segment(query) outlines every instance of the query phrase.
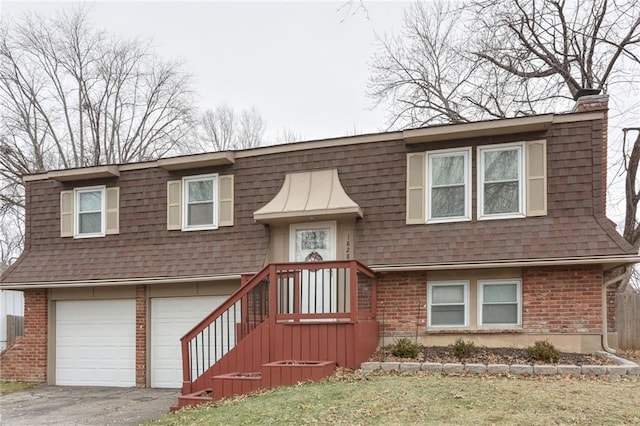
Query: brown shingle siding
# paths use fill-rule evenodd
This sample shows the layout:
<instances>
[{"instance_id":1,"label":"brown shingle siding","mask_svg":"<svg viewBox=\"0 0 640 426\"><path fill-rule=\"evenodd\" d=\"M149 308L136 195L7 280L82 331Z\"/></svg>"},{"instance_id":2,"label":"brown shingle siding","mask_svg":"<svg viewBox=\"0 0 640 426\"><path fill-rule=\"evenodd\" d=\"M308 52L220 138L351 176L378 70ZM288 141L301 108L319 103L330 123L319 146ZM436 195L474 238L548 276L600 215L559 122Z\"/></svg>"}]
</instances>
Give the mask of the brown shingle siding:
<instances>
[{"instance_id":1,"label":"brown shingle siding","mask_svg":"<svg viewBox=\"0 0 640 426\"><path fill-rule=\"evenodd\" d=\"M337 167L344 190L363 210L364 218L357 221L354 242L358 258L368 264L403 264L430 262L464 262L537 258L631 254L631 250L615 232L603 215L599 150L601 146L601 122L595 121L556 124L547 131L515 136L487 137L407 146L400 141L330 147L236 159L234 165L176 172L155 168L124 171L116 178L63 184L50 180L32 181L26 185L28 203L27 225L29 254L3 278L4 282L15 282L111 279L239 273L259 270L265 262L269 235L268 227L254 222L253 212L271 200L280 190L286 173ZM476 148L481 145L541 139L547 139L547 160L548 216L530 218L481 221L476 220L477 205ZM472 221L445 224L405 225L406 151L472 146ZM215 230L183 232L166 230L166 182L187 176L208 173L233 174L235 179L234 226ZM76 187L102 185L120 187L120 234L88 239L60 238L59 192Z\"/></svg>"}]
</instances>

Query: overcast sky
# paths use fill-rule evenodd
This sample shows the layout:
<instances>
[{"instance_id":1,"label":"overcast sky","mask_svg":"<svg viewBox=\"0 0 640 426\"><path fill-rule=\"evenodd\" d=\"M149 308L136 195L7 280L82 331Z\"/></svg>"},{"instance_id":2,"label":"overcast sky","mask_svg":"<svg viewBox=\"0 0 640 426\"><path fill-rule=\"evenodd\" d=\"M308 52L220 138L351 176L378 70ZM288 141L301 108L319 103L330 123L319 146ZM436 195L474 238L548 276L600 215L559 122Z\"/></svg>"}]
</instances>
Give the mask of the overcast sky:
<instances>
[{"instance_id":1,"label":"overcast sky","mask_svg":"<svg viewBox=\"0 0 640 426\"><path fill-rule=\"evenodd\" d=\"M118 35L152 39L159 53L166 58L184 61L186 69L192 74L201 105L208 109L225 102L236 109L256 107L267 121L266 139L271 140L284 129L290 129L308 139L331 137L384 130L385 114L381 108L373 109L373 101L366 96L366 85L369 74L368 63L374 50L375 35L399 29L406 2L366 2L368 16L357 10L352 15L345 9L339 10L344 3L324 1L254 2L112 2L93 2L91 17L96 26ZM51 13L70 3L48 2L3 2L0 6L3 17L28 11Z\"/></svg>"},{"instance_id":2,"label":"overcast sky","mask_svg":"<svg viewBox=\"0 0 640 426\"><path fill-rule=\"evenodd\" d=\"M192 74L200 105L204 108L211 108L224 103L238 110L255 106L267 121L266 141L271 142L286 128L306 140L385 130L386 114L382 108L374 109L373 101L366 96L366 85L370 74L368 64L375 49L375 35L400 31L404 9L411 3L399 1L381 2L366 0L367 14L357 9L360 0L352 0L353 12L341 7L349 1L297 1L285 2L205 1L196 2L162 1L120 2L102 1L92 2L92 19L97 27L124 37L139 37L153 40L158 52L167 59L183 61L187 71ZM610 100L613 110L610 117L609 180L619 171L614 164L620 157L621 126L614 111L629 110L617 104L630 101L613 96ZM0 13L5 17L31 10L47 14L74 3L68 2L12 2L0 1ZM622 181L619 177L608 198L610 215L620 221L624 207L620 190Z\"/></svg>"}]
</instances>

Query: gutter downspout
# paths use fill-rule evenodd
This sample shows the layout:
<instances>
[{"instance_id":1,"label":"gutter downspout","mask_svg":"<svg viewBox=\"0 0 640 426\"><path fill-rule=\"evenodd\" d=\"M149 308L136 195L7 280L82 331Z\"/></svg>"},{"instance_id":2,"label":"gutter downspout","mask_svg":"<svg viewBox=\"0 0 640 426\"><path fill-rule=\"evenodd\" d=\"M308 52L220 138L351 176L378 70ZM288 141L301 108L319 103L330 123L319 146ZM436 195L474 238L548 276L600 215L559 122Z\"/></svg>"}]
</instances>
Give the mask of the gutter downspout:
<instances>
[{"instance_id":1,"label":"gutter downspout","mask_svg":"<svg viewBox=\"0 0 640 426\"><path fill-rule=\"evenodd\" d=\"M608 340L608 330L607 307L607 287L620 281L626 279L632 275L633 269L625 265L625 271L621 274L613 278L603 282L602 289L602 346L605 351L611 353L615 354L617 351L609 347Z\"/></svg>"}]
</instances>

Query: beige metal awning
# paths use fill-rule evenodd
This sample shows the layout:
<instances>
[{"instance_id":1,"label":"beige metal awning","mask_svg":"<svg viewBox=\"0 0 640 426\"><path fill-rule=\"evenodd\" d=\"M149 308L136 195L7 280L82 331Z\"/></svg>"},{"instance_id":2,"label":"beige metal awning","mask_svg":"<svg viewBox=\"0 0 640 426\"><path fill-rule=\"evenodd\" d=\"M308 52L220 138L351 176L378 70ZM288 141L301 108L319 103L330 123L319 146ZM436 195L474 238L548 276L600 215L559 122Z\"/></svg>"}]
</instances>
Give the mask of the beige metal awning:
<instances>
[{"instance_id":1,"label":"beige metal awning","mask_svg":"<svg viewBox=\"0 0 640 426\"><path fill-rule=\"evenodd\" d=\"M346 193L339 180L337 169L295 173L287 174L282 187L276 196L268 203L254 213L254 220L264 223L283 222L289 222L300 219L309 220L316 220L347 217L363 217L362 210Z\"/></svg>"}]
</instances>

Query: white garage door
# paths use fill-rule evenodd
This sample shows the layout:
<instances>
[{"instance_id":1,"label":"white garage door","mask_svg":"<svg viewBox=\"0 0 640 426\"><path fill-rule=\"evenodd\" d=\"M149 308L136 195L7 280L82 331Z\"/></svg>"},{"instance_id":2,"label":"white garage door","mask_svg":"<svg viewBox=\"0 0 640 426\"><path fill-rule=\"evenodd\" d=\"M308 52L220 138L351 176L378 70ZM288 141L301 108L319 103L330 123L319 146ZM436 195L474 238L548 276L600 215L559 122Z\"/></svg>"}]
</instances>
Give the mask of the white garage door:
<instances>
[{"instance_id":1,"label":"white garage door","mask_svg":"<svg viewBox=\"0 0 640 426\"><path fill-rule=\"evenodd\" d=\"M198 297L183 297L155 298L151 299L151 386L155 388L178 388L182 386L182 358L180 338L228 298L228 296L202 296Z\"/></svg>"},{"instance_id":2,"label":"white garage door","mask_svg":"<svg viewBox=\"0 0 640 426\"><path fill-rule=\"evenodd\" d=\"M135 386L135 299L127 300L104 300L58 301L56 305L56 384L63 385L115 386L122 387Z\"/></svg>"}]
</instances>

